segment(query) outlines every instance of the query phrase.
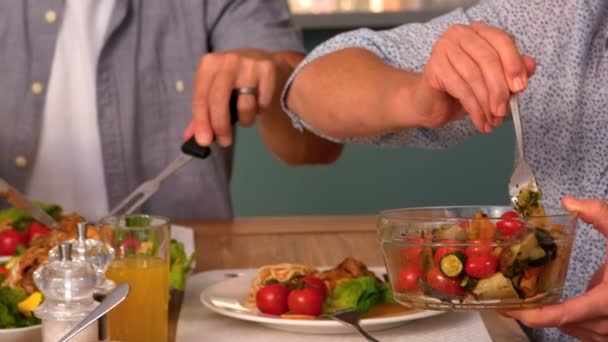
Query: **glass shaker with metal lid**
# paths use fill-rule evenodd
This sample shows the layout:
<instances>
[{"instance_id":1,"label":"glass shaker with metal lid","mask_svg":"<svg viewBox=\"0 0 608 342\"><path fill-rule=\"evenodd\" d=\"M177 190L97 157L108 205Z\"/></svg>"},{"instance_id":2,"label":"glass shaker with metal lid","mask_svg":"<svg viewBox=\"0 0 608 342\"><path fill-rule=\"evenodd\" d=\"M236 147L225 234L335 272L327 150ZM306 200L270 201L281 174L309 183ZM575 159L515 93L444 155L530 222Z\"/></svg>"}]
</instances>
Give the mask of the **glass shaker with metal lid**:
<instances>
[{"instance_id":1,"label":"glass shaker with metal lid","mask_svg":"<svg viewBox=\"0 0 608 342\"><path fill-rule=\"evenodd\" d=\"M87 238L87 227L93 223L79 222L77 225L77 238L68 241L72 246L72 258L88 262L93 266L96 271L100 273L100 283L97 291L104 294L112 290L115 286L115 283L105 277L105 272L112 261L115 253L113 248L108 244L96 239ZM55 260L59 259L59 246L50 249L49 256L51 260Z\"/></svg>"},{"instance_id":2,"label":"glass shaker with metal lid","mask_svg":"<svg viewBox=\"0 0 608 342\"><path fill-rule=\"evenodd\" d=\"M98 305L93 299L93 295L100 281L99 274L89 262L72 258L72 243L62 243L58 249L58 259L50 262L34 272L34 281L37 287L44 295L44 301L35 311L36 316L42 319L42 328L43 342L54 342L58 340L80 321ZM85 342L98 341L98 330L97 323L93 323L70 341L77 342Z\"/></svg>"}]
</instances>

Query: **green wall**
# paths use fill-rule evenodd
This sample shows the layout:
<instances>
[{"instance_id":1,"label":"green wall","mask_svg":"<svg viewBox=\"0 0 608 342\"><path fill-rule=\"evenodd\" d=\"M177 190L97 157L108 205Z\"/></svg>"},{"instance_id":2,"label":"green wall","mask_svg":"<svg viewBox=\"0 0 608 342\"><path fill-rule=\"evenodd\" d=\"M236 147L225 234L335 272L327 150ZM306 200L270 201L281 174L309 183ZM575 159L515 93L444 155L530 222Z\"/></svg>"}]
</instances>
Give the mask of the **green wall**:
<instances>
[{"instance_id":1,"label":"green wall","mask_svg":"<svg viewBox=\"0 0 608 342\"><path fill-rule=\"evenodd\" d=\"M239 129L236 150L235 169L232 182L233 202L236 216L303 215L372 214L383 209L413 206L470 204L507 204L507 183L512 169L513 153L513 132L511 123L507 123L490 135L478 136L458 146L445 150L420 150L408 148L395 148L385 149L356 145L347 146L340 160L330 166L288 167L275 160L264 146L256 129ZM339 31L309 31L304 33L304 39L308 50Z\"/></svg>"}]
</instances>

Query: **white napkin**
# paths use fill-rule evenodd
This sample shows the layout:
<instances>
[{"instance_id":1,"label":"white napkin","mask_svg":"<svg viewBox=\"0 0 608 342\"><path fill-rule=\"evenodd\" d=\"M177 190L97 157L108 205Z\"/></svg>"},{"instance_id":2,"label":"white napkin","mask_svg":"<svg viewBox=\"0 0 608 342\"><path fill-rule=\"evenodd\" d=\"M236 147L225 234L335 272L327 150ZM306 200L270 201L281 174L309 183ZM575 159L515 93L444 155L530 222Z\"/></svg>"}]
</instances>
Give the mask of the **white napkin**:
<instances>
[{"instance_id":1,"label":"white napkin","mask_svg":"<svg viewBox=\"0 0 608 342\"><path fill-rule=\"evenodd\" d=\"M247 322L218 315L205 308L200 301L199 297L202 290L213 283L226 279L224 273L238 273L243 270L218 270L201 273L191 277L188 281L183 305L178 324L177 340L185 342L203 341L234 341L239 338L246 338L247 342L260 342L273 341L290 342L309 341L331 342L351 341L356 342L363 341L361 337L355 334L323 335L300 334L275 330L253 322ZM479 342L492 341L490 336L479 314L474 312L465 313L448 313L428 318L410 321L401 326L388 330L373 332L372 335L383 342L401 341L416 342L446 341L455 342Z\"/></svg>"}]
</instances>

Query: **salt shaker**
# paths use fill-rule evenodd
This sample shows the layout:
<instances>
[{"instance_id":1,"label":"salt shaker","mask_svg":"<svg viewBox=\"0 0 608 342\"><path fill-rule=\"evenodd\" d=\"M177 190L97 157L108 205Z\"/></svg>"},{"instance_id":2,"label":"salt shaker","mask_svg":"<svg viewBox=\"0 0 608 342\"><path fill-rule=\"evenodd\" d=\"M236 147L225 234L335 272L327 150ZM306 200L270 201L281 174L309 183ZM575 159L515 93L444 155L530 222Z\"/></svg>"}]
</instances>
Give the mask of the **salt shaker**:
<instances>
[{"instance_id":1,"label":"salt shaker","mask_svg":"<svg viewBox=\"0 0 608 342\"><path fill-rule=\"evenodd\" d=\"M34 281L36 285L44 295L45 300L35 311L36 316L42 319L42 330L43 342L55 342L62 337L98 305L93 299L93 295L99 283L99 272L88 262L72 258L72 243L62 243L58 249L58 259L47 264L34 272ZM74 342L87 342L98 341L98 326L95 322L70 340Z\"/></svg>"},{"instance_id":2,"label":"salt shaker","mask_svg":"<svg viewBox=\"0 0 608 342\"><path fill-rule=\"evenodd\" d=\"M72 258L89 262L99 274L100 283L96 291L105 294L112 290L116 285L110 280L105 278L105 272L112 261L114 257L114 249L109 245L99 240L87 238L87 227L90 223L80 221L77 225L77 238L68 241L72 246ZM51 260L55 260L59 259L59 246L50 249L49 256Z\"/></svg>"}]
</instances>

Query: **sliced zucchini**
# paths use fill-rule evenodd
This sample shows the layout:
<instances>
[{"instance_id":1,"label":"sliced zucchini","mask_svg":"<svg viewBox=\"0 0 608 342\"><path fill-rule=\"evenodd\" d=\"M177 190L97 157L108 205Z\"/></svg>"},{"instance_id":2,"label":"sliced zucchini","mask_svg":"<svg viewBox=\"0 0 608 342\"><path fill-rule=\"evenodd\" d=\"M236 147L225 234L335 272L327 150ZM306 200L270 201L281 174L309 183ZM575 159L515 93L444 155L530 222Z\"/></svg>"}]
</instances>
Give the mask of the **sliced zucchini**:
<instances>
[{"instance_id":1,"label":"sliced zucchini","mask_svg":"<svg viewBox=\"0 0 608 342\"><path fill-rule=\"evenodd\" d=\"M482 279L478 281L472 292L478 300L507 299L517 299L519 296L510 279L506 278L502 273L498 272L488 278Z\"/></svg>"},{"instance_id":2,"label":"sliced zucchini","mask_svg":"<svg viewBox=\"0 0 608 342\"><path fill-rule=\"evenodd\" d=\"M439 264L441 272L445 275L449 277L457 277L463 272L466 259L466 257L464 253L460 251L454 251L456 252L449 253L443 256L440 260Z\"/></svg>"}]
</instances>

